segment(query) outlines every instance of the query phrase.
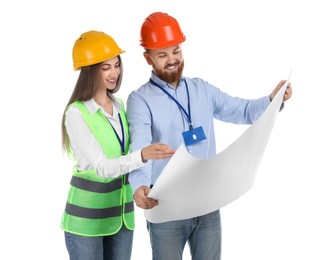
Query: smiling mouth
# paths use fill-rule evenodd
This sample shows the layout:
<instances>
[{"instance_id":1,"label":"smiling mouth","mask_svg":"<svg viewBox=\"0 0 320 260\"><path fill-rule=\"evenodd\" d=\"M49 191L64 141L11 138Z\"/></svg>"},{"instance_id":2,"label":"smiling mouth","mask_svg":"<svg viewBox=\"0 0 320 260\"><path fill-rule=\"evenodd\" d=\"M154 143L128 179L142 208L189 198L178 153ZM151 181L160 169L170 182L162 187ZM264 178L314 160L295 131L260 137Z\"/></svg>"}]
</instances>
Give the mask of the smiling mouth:
<instances>
[{"instance_id":1,"label":"smiling mouth","mask_svg":"<svg viewBox=\"0 0 320 260\"><path fill-rule=\"evenodd\" d=\"M115 79L111 80L108 80L106 81L112 84L116 84L117 80L113 80Z\"/></svg>"},{"instance_id":2,"label":"smiling mouth","mask_svg":"<svg viewBox=\"0 0 320 260\"><path fill-rule=\"evenodd\" d=\"M168 70L173 70L177 68L179 64L177 63L175 63L173 64L168 65L164 68Z\"/></svg>"}]
</instances>

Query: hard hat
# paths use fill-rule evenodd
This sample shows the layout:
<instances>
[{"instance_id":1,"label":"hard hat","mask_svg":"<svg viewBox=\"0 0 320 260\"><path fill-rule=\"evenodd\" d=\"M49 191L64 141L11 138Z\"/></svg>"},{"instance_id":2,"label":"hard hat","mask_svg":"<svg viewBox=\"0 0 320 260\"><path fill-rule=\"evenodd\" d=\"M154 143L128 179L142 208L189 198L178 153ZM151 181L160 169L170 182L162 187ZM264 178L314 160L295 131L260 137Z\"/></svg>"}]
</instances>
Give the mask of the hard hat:
<instances>
[{"instance_id":1,"label":"hard hat","mask_svg":"<svg viewBox=\"0 0 320 260\"><path fill-rule=\"evenodd\" d=\"M181 43L185 41L186 39L185 35L181 31L179 24L176 19L172 17L165 13L159 12L155 12L148 16L145 20L141 28L141 34L140 45L148 49L153 49L164 48L176 45Z\"/></svg>"},{"instance_id":2,"label":"hard hat","mask_svg":"<svg viewBox=\"0 0 320 260\"><path fill-rule=\"evenodd\" d=\"M99 63L117 56L124 52L117 44L112 37L108 35L103 32L95 31L91 30L82 34L75 42L74 44L72 56L73 56L73 62L74 70L77 70L84 66L87 66Z\"/></svg>"}]
</instances>

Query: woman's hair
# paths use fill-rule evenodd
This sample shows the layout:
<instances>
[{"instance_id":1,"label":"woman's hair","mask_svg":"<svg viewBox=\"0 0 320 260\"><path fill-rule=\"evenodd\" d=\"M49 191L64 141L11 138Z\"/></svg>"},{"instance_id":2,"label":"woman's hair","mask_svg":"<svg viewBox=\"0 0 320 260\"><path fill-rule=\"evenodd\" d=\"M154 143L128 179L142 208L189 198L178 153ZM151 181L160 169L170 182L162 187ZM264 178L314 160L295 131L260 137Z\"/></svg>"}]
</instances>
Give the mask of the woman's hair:
<instances>
[{"instance_id":1,"label":"woman's hair","mask_svg":"<svg viewBox=\"0 0 320 260\"><path fill-rule=\"evenodd\" d=\"M62 137L62 143L63 149L69 152L70 150L69 142L68 137L65 126L65 113L69 106L71 104L76 101L86 101L91 99L99 88L99 73L100 63L92 65L86 66L81 68L79 76L72 94L67 104L63 113L62 121L61 125ZM117 82L116 86L114 89L106 91L106 95L116 93L120 88L122 82L123 74L123 67L120 55L118 55L120 69L120 73Z\"/></svg>"}]
</instances>

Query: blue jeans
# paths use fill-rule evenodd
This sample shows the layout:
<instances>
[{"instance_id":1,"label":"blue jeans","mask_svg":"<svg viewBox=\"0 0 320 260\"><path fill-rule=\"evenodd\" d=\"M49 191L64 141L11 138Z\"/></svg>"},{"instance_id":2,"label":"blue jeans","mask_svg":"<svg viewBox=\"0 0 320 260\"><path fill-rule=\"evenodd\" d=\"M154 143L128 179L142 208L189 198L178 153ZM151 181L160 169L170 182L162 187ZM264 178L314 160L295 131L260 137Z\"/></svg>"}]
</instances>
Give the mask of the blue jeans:
<instances>
[{"instance_id":1,"label":"blue jeans","mask_svg":"<svg viewBox=\"0 0 320 260\"><path fill-rule=\"evenodd\" d=\"M149 233L152 250L153 260L178 260L182 259L183 252L186 242L188 242L192 259L197 260L220 260L221 250L221 232L220 213L217 209L217 211L198 217L184 220L172 221L161 223L151 223L147 221L147 226Z\"/></svg>"},{"instance_id":2,"label":"blue jeans","mask_svg":"<svg viewBox=\"0 0 320 260\"><path fill-rule=\"evenodd\" d=\"M90 237L73 234L65 232L65 241L67 249L69 254L70 260L130 260L132 251L133 231L129 230L123 226L121 230L117 233L113 235L109 236Z\"/></svg>"}]
</instances>

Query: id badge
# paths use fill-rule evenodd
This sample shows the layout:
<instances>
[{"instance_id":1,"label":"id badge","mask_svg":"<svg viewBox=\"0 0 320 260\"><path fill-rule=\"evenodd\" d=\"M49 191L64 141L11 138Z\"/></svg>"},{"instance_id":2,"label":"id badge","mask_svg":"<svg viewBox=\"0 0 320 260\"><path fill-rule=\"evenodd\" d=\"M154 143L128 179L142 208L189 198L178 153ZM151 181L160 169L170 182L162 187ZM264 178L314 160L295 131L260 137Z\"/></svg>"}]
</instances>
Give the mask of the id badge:
<instances>
[{"instance_id":1,"label":"id badge","mask_svg":"<svg viewBox=\"0 0 320 260\"><path fill-rule=\"evenodd\" d=\"M198 127L190 130L186 131L182 133L184 140L184 141L187 146L190 145L194 144L206 139L206 137L202 127Z\"/></svg>"}]
</instances>

